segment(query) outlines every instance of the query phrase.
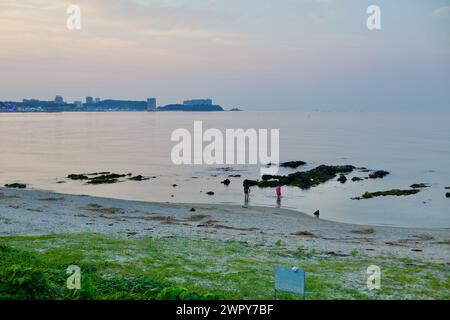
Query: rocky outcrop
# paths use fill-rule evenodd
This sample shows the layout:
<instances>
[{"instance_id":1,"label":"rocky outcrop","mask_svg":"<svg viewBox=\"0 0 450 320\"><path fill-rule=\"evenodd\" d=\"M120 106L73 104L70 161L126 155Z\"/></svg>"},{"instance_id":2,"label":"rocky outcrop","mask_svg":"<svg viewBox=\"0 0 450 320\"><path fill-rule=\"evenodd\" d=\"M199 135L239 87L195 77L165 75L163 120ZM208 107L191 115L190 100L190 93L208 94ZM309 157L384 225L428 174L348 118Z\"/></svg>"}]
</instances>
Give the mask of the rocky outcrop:
<instances>
[{"instance_id":1,"label":"rocky outcrop","mask_svg":"<svg viewBox=\"0 0 450 320\"><path fill-rule=\"evenodd\" d=\"M420 190L418 189L410 189L406 190L396 189L391 189L393 190L382 191L372 192L368 192L364 193L361 197L352 198L352 200L358 200L369 199L377 197L392 196L407 196L416 194L420 192Z\"/></svg>"},{"instance_id":2,"label":"rocky outcrop","mask_svg":"<svg viewBox=\"0 0 450 320\"><path fill-rule=\"evenodd\" d=\"M82 174L71 174L67 176L68 179L73 180L87 180L90 178L86 175Z\"/></svg>"},{"instance_id":3,"label":"rocky outcrop","mask_svg":"<svg viewBox=\"0 0 450 320\"><path fill-rule=\"evenodd\" d=\"M97 185L104 184L111 184L116 183L122 181L119 179L128 177L127 179L131 181L143 181L148 180L151 178L140 175L133 176L132 173L124 174L120 174L108 172L96 172L98 173L76 174L68 174L67 179L78 181L86 181L87 184ZM155 178L157 177L152 177Z\"/></svg>"},{"instance_id":4,"label":"rocky outcrop","mask_svg":"<svg viewBox=\"0 0 450 320\"><path fill-rule=\"evenodd\" d=\"M354 170L354 166L349 165L337 166L332 166L322 165L308 171L300 172L293 173L286 176L265 176L266 180L258 181L257 185L262 188L267 187L275 187L279 185L294 186L298 187L302 189L308 189L312 187L317 186L330 180L335 178L339 174L348 174Z\"/></svg>"},{"instance_id":5,"label":"rocky outcrop","mask_svg":"<svg viewBox=\"0 0 450 320\"><path fill-rule=\"evenodd\" d=\"M89 179L87 182L89 184L97 185L104 184L111 184L119 182L119 178L122 178L128 176L124 174L120 174L110 173L111 174L106 174L97 176Z\"/></svg>"},{"instance_id":6,"label":"rocky outcrop","mask_svg":"<svg viewBox=\"0 0 450 320\"><path fill-rule=\"evenodd\" d=\"M413 189L418 189L427 188L430 186L424 183L416 183L418 184L414 184L409 187Z\"/></svg>"},{"instance_id":7,"label":"rocky outcrop","mask_svg":"<svg viewBox=\"0 0 450 320\"><path fill-rule=\"evenodd\" d=\"M5 184L5 187L8 188L23 189L25 189L27 187L26 184L18 183L13 183L11 184Z\"/></svg>"},{"instance_id":8,"label":"rocky outcrop","mask_svg":"<svg viewBox=\"0 0 450 320\"><path fill-rule=\"evenodd\" d=\"M128 180L135 181L142 181L149 180L150 178L142 176L143 175L139 175L132 177L128 178Z\"/></svg>"},{"instance_id":9,"label":"rocky outcrop","mask_svg":"<svg viewBox=\"0 0 450 320\"><path fill-rule=\"evenodd\" d=\"M345 175L340 175L340 176L337 180L341 183L343 184L347 182L347 177L346 179Z\"/></svg>"},{"instance_id":10,"label":"rocky outcrop","mask_svg":"<svg viewBox=\"0 0 450 320\"><path fill-rule=\"evenodd\" d=\"M288 161L290 162L285 162L280 165L280 167L283 167L295 169L299 167L307 164L306 162L302 161Z\"/></svg>"},{"instance_id":11,"label":"rocky outcrop","mask_svg":"<svg viewBox=\"0 0 450 320\"><path fill-rule=\"evenodd\" d=\"M384 178L385 176L391 174L387 171L381 170L379 170L374 172L370 174L369 173L369 178L372 179Z\"/></svg>"}]
</instances>

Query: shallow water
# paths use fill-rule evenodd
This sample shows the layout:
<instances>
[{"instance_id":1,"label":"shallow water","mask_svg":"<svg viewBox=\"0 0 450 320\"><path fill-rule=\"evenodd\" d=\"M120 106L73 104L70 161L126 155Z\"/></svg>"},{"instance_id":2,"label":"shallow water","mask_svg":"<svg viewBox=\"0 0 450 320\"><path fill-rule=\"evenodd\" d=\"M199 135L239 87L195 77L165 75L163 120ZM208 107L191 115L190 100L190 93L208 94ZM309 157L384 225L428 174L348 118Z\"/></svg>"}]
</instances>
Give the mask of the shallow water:
<instances>
[{"instance_id":1,"label":"shallow water","mask_svg":"<svg viewBox=\"0 0 450 320\"><path fill-rule=\"evenodd\" d=\"M229 165L215 166L193 165L174 166L169 158L174 143L170 141L171 132L178 127L193 130L194 120L202 120L204 128L231 128L280 129L280 161L301 160L309 163L300 170L309 169L321 164L351 164L356 166L390 171L391 175L380 180L348 181L345 185L334 180L305 192L297 188L283 188L281 207L292 208L308 213L321 210L321 218L351 223L419 227L450 227L450 199L445 199L445 187L450 186L450 113L345 113L226 112L222 113L71 113L49 114L0 114L0 185L17 181L27 183L30 187L66 193L93 195L135 200L243 204L242 182L244 178L258 179L260 166L234 166L231 172L220 169ZM98 171L141 174L158 178L140 182L128 181L111 185L94 186L68 180L63 184L56 183L71 173L99 172ZM368 191L376 191L398 188L407 189L412 183L429 183L430 187L413 196L403 197L388 197L357 201L349 199ZM252 188L251 201L252 205L276 206L275 190ZM231 185L227 187L219 183L230 174L241 174L242 178L231 178ZM356 172L352 175L363 177L368 174ZM214 196L205 195L207 191L215 191ZM293 171L283 170L282 174Z\"/></svg>"}]
</instances>

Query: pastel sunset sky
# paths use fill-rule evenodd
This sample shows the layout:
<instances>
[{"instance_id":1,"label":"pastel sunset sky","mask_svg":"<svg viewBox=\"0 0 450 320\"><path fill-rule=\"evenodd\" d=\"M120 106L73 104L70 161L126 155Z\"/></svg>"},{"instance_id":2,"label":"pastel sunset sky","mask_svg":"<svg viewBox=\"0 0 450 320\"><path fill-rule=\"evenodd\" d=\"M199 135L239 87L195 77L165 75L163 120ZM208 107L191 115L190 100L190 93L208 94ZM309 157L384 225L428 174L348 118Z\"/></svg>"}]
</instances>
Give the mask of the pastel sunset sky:
<instances>
[{"instance_id":1,"label":"pastel sunset sky","mask_svg":"<svg viewBox=\"0 0 450 320\"><path fill-rule=\"evenodd\" d=\"M450 111L450 1L436 0L377 0L159 0L0 0L0 100L21 100L26 97L50 100L58 93L67 101L80 100L87 96L120 99L143 99L156 96L160 105L192 98L210 97L227 108L241 107L247 110L416 111ZM369 31L366 27L366 9L371 3L381 7L382 31ZM81 30L68 30L66 9L71 3L81 7Z\"/></svg>"}]
</instances>

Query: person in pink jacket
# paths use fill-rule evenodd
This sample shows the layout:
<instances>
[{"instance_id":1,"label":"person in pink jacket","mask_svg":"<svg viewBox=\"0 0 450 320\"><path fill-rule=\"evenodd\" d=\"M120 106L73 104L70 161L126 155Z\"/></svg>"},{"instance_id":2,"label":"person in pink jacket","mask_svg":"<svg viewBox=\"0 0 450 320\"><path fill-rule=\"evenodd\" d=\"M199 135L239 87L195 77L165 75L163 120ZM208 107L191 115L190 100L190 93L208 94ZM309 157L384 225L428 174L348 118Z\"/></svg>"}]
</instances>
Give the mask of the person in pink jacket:
<instances>
[{"instance_id":1,"label":"person in pink jacket","mask_svg":"<svg viewBox=\"0 0 450 320\"><path fill-rule=\"evenodd\" d=\"M277 185L276 190L277 197L278 199L281 198L281 186L279 185Z\"/></svg>"}]
</instances>

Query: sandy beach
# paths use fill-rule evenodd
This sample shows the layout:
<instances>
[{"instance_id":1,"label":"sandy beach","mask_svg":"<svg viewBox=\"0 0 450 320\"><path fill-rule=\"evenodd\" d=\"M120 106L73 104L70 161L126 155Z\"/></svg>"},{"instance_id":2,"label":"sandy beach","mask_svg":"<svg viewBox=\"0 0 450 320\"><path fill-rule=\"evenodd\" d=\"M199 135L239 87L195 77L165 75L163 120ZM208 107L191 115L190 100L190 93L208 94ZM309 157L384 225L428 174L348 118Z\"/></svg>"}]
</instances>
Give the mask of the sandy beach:
<instances>
[{"instance_id":1,"label":"sandy beach","mask_svg":"<svg viewBox=\"0 0 450 320\"><path fill-rule=\"evenodd\" d=\"M293 210L251 206L247 207L228 205L154 203L61 194L44 191L4 189L0 189L0 236L38 235L72 233L95 233L133 237L149 236L156 237L184 236L196 238L247 242L260 247L274 247L276 242L281 240L282 245L288 249L303 248L319 250L334 255L350 255L353 249L371 256L394 254L398 258L405 257L450 264L450 229L403 228L346 224L323 220Z\"/></svg>"}]
</instances>

